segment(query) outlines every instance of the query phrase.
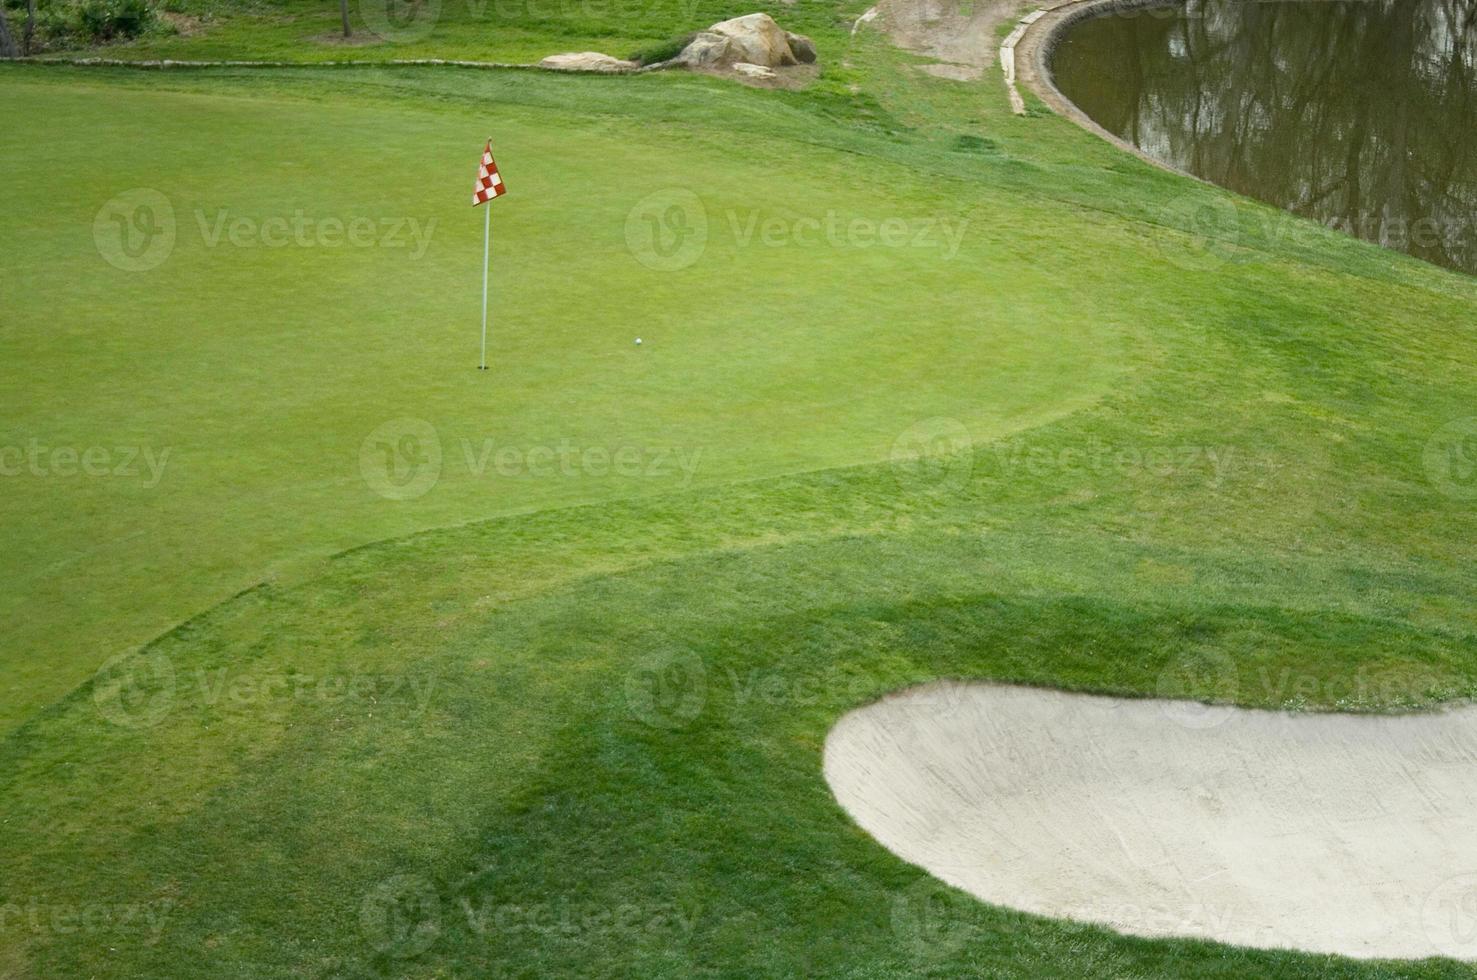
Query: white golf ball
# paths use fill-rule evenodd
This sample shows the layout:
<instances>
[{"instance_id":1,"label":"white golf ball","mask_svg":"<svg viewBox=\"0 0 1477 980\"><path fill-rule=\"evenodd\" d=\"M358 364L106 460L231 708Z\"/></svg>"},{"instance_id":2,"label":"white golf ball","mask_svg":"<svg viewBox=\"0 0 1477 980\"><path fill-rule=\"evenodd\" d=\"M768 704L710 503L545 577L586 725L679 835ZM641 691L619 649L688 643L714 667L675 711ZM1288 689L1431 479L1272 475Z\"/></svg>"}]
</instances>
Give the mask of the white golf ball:
<instances>
[{"instance_id":1,"label":"white golf ball","mask_svg":"<svg viewBox=\"0 0 1477 980\"><path fill-rule=\"evenodd\" d=\"M635 344L637 345L641 345L643 340L639 337L635 339Z\"/></svg>"}]
</instances>

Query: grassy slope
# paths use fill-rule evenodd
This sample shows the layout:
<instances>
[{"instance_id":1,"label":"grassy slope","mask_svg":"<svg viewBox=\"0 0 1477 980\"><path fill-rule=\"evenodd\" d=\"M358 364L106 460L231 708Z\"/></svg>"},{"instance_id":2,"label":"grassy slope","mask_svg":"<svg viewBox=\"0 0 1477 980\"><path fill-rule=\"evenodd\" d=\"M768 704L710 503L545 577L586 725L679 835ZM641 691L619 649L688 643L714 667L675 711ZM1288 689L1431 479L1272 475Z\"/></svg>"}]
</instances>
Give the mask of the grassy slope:
<instances>
[{"instance_id":1,"label":"grassy slope","mask_svg":"<svg viewBox=\"0 0 1477 980\"><path fill-rule=\"evenodd\" d=\"M54 119L43 140L10 151L19 205L9 273L17 284L0 383L19 396L1 444L144 446L171 451L162 480L12 477L29 490L6 501L12 564L3 602L8 610L66 608L67 616L23 616L3 657L19 678L0 715L13 720L76 685L106 655L137 643L294 560L445 523L541 507L671 490L690 482L674 464L649 472L505 477L477 467L487 439L496 447L630 447L647 459L668 448L686 453L697 486L884 458L901 431L918 418L955 416L983 439L1043 421L1099 395L1122 369L1120 324L1104 323L1087 308L1045 326L991 303L988 282L1047 281L1029 254L999 252L1001 195L978 182L938 185L885 161L858 168L849 155L788 142L735 153L685 120L582 123L569 109L507 104L522 86L557 93L569 83L465 74L498 109L434 114L131 91L15 86L14 117ZM208 241L219 214L261 221L300 210L312 217L406 217L433 231L423 257L405 248L246 248ZM741 237L749 220L834 214L839 222L944 216L971 224L955 258L936 248L831 247L823 238L771 247ZM157 270L128 273L101 261L89 217L108 197L135 187L167 188L179 226L174 253ZM644 268L625 245L626 213L647 195L672 187L699 190L711 227L701 263L675 273ZM443 448L441 479L426 496L404 502L379 498L361 476L361 443L380 425L405 416L431 422ZM466 148L494 130L514 194L497 204L492 375L475 373L480 215L466 206ZM107 179L79 196L72 176L103 138L111 148ZM686 89L707 108L743 98L708 83ZM989 404L949 381L962 373L994 391ZM57 295L68 297L65 330L51 328ZM585 85L618 97L615 85Z\"/></svg>"},{"instance_id":2,"label":"grassy slope","mask_svg":"<svg viewBox=\"0 0 1477 980\"><path fill-rule=\"evenodd\" d=\"M352 38L343 40L338 5L317 0L282 0L251 4L223 4L202 0L176 2L194 19L185 34L150 34L135 40L113 44L92 53L111 58L256 59L304 62L438 58L526 64L558 52L594 50L625 58L644 47L674 38L727 18L752 11L716 0L420 0L414 10L397 0L358 0L350 4ZM787 29L837 43L866 5L798 0L776 13ZM76 56L76 52L54 51L55 56Z\"/></svg>"},{"instance_id":3,"label":"grassy slope","mask_svg":"<svg viewBox=\"0 0 1477 980\"><path fill-rule=\"evenodd\" d=\"M1454 964L1401 967L1118 938L963 902L882 852L837 811L817 774L820 740L837 713L885 690L934 675L985 676L1125 693L1153 693L1184 664L1212 668L1183 692L1253 703L1397 707L1472 693L1471 505L1438 492L1421 465L1429 435L1470 410L1473 284L1331 235L1245 241L1218 263L1163 223L1178 182L1119 158L1058 121L1004 116L996 91L909 80L882 51L851 52L868 98L753 94L694 79L588 80L473 73L346 73L150 77L12 73L6 107L46 134L3 164L25 215L5 275L26 287L3 329L8 444L37 432L56 442L145 438L180 447L177 467L155 493L31 480L5 498L11 614L26 613L5 650L12 673L0 862L9 900L63 904L169 901L161 932L16 930L1 965L18 974L598 974L1059 975L1068 956L1075 972L1143 976L1460 975ZM306 197L325 211L439 215L446 230L409 277L398 254L217 253L186 241L157 273L117 278L90 253L89 213L116 188L161 184L181 210L222 205L264 215ZM649 275L623 248L625 211L649 189L690 185L718 226L727 207L972 218L961 257L736 244L726 234L686 273ZM694 488L593 478L479 481L457 466L457 438L702 445L705 465ZM439 198L462 193L464 144L493 128L518 196L497 205L504 254L506 349L493 379L467 373L465 261L478 229ZM134 662L170 670L158 723L135 729L108 723L106 686L71 689L109 654L270 571L271 563L460 519L536 510L360 549L243 594L151 644ZM360 440L379 421L406 413L433 420L449 453L440 483L417 502L374 498L358 477ZM220 669L228 680L394 675L430 688L424 711L406 688L376 687L377 700L214 695ZM956 417L981 445L922 469L884 461L894 440L918 419ZM100 140L115 149L116 183L66 212L53 171ZM1061 463L1102 446L1139 452L1209 446L1231 462L1218 480L1204 457L1163 470ZM133 119L181 127L176 165L127 149ZM373 913L387 890L429 899L404 911L429 927L391 942ZM106 385L62 379L100 349L128 368ZM324 169L355 149L384 169L339 169L307 190L288 162ZM80 557L64 571L36 564L63 550ZM579 919L566 931L546 924L562 908ZM629 335L654 338L637 361ZM136 536L96 548L117 527Z\"/></svg>"}]
</instances>

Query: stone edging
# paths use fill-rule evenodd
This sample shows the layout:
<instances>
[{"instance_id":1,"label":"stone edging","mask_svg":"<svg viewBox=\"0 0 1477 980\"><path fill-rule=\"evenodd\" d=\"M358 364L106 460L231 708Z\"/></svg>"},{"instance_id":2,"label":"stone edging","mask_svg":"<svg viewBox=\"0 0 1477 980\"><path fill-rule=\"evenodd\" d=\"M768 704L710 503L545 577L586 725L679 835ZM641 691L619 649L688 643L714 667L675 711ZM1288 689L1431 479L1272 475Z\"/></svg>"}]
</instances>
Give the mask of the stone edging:
<instances>
[{"instance_id":1,"label":"stone edging","mask_svg":"<svg viewBox=\"0 0 1477 980\"><path fill-rule=\"evenodd\" d=\"M46 66L123 68L152 70L241 68L256 69L278 69L416 67L430 66L493 70L520 70L567 74L597 75L640 74L668 67L670 62L618 71L596 72L544 66L537 63L511 63L442 59L410 59L303 61L292 61L135 59L23 57L0 60L0 64L22 64Z\"/></svg>"},{"instance_id":2,"label":"stone edging","mask_svg":"<svg viewBox=\"0 0 1477 980\"><path fill-rule=\"evenodd\" d=\"M1203 183L1203 179L1153 157L1134 145L1101 127L1061 93L1055 84L1050 68L1051 59L1067 30L1084 20L1115 13L1176 5L1186 0L1063 0L1045 8L1043 15L1024 26L1015 46L1012 64L1015 76L1051 109L1084 129L1157 168Z\"/></svg>"},{"instance_id":3,"label":"stone edging","mask_svg":"<svg viewBox=\"0 0 1477 980\"><path fill-rule=\"evenodd\" d=\"M173 59L147 60L105 58L78 58L24 57L12 59L10 63L49 66L84 67L114 67L144 69L287 68L329 68L394 66L446 66L493 69L535 68L539 66L522 64L449 60L442 59L336 60L313 62L284 61L224 60L177 60Z\"/></svg>"},{"instance_id":4,"label":"stone edging","mask_svg":"<svg viewBox=\"0 0 1477 980\"><path fill-rule=\"evenodd\" d=\"M1017 25L1000 46L998 59L1003 72L1013 113L1017 115L1026 115L1026 110L1017 86L1015 51L1017 45L1032 24L1046 15L1047 11L1043 9L1036 9L1020 19Z\"/></svg>"}]
</instances>

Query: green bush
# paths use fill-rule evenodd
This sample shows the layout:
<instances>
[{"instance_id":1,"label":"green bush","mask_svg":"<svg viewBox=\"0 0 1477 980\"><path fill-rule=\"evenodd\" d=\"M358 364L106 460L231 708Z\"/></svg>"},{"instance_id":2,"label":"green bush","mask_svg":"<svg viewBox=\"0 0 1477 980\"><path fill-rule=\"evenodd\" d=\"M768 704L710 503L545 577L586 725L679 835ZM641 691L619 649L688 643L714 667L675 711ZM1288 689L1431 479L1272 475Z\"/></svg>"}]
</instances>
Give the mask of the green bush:
<instances>
[{"instance_id":1,"label":"green bush","mask_svg":"<svg viewBox=\"0 0 1477 980\"><path fill-rule=\"evenodd\" d=\"M695 37L695 33L688 34L672 38L646 46L631 54L629 59L643 66L669 60L677 56Z\"/></svg>"},{"instance_id":2,"label":"green bush","mask_svg":"<svg viewBox=\"0 0 1477 980\"><path fill-rule=\"evenodd\" d=\"M74 31L75 23L70 11L60 6L49 5L38 5L37 26L37 41L42 46L48 46L50 42L64 41Z\"/></svg>"},{"instance_id":3,"label":"green bush","mask_svg":"<svg viewBox=\"0 0 1477 980\"><path fill-rule=\"evenodd\" d=\"M77 32L85 39L94 43L137 36L150 26L153 15L145 0L86 0L77 9Z\"/></svg>"}]
</instances>

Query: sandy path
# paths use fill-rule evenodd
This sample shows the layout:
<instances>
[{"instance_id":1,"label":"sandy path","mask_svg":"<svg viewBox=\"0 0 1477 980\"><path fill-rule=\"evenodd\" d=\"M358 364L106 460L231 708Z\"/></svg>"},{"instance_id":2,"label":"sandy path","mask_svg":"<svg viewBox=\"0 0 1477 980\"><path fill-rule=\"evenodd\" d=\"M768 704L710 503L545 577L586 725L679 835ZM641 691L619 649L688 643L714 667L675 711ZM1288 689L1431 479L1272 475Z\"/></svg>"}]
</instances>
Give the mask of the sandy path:
<instances>
[{"instance_id":1,"label":"sandy path","mask_svg":"<svg viewBox=\"0 0 1477 980\"><path fill-rule=\"evenodd\" d=\"M944 77L965 80L978 79L994 63L999 43L997 28L1022 6L1022 0L981 0L977 4L964 0L882 0L859 21L881 28L893 43L908 51L936 59L938 64L923 66L922 70Z\"/></svg>"},{"instance_id":2,"label":"sandy path","mask_svg":"<svg viewBox=\"0 0 1477 980\"><path fill-rule=\"evenodd\" d=\"M1363 716L1250 711L1169 701L1126 700L995 685L937 684L906 691L843 717L826 739L825 774L837 798L859 824L894 853L986 901L1048 916L1100 923L1137 935L1202 937L1259 947L1290 947L1355 956L1477 958L1477 707L1427 715Z\"/></svg>"}]
</instances>

